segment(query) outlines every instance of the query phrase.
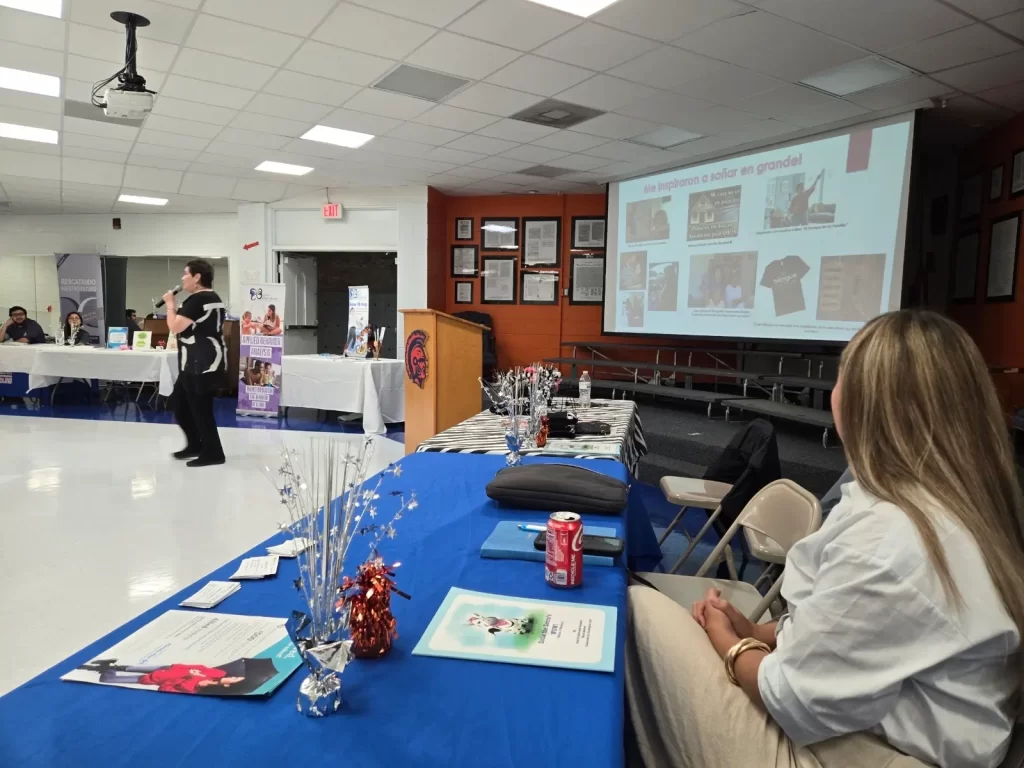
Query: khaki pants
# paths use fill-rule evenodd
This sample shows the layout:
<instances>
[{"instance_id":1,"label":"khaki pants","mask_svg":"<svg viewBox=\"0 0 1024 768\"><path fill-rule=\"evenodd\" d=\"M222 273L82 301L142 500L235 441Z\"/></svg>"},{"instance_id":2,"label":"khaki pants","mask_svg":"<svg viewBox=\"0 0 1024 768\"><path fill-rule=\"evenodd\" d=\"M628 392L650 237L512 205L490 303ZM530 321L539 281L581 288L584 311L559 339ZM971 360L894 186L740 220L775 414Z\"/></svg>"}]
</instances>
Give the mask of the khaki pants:
<instances>
[{"instance_id":1,"label":"khaki pants","mask_svg":"<svg viewBox=\"0 0 1024 768\"><path fill-rule=\"evenodd\" d=\"M729 683L722 662L691 613L658 591L642 586L631 586L628 593L629 611L629 633L626 643L626 685L630 715L639 751L647 768L923 768L925 764L901 753L870 734L853 734L806 747L795 747L768 715L756 707L741 689Z\"/></svg>"}]
</instances>

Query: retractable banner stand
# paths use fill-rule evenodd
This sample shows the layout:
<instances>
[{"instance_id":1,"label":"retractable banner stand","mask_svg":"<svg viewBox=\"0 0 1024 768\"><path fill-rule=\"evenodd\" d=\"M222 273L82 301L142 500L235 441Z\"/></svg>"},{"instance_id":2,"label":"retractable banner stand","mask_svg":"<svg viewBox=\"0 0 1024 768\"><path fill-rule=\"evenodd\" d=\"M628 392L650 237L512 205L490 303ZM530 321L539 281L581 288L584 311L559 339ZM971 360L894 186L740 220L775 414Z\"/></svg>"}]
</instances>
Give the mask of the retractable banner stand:
<instances>
[{"instance_id":1,"label":"retractable banner stand","mask_svg":"<svg viewBox=\"0 0 1024 768\"><path fill-rule=\"evenodd\" d=\"M243 302L240 329L239 383L236 413L244 415L256 415L277 416L279 408L283 358L285 284L250 284L243 286Z\"/></svg>"},{"instance_id":2,"label":"retractable banner stand","mask_svg":"<svg viewBox=\"0 0 1024 768\"><path fill-rule=\"evenodd\" d=\"M92 343L100 343L106 338L102 268L100 256L96 254L55 254L56 261L59 295L59 317L55 319L59 325L63 325L65 319L70 312L78 312L82 318L83 327L90 336ZM47 332L54 333L57 328L50 328Z\"/></svg>"},{"instance_id":3,"label":"retractable banner stand","mask_svg":"<svg viewBox=\"0 0 1024 768\"><path fill-rule=\"evenodd\" d=\"M344 355L356 357L365 357L368 349L369 334L368 327L369 303L369 291L368 286L349 286L349 313L348 330Z\"/></svg>"}]
</instances>

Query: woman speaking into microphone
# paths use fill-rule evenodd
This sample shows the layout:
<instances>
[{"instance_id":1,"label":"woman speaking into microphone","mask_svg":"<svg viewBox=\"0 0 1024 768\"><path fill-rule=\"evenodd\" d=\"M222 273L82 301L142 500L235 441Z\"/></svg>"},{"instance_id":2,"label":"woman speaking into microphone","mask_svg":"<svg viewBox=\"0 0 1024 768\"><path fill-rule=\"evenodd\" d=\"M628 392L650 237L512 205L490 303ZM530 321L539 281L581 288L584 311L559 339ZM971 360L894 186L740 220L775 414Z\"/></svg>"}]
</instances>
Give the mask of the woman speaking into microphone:
<instances>
[{"instance_id":1,"label":"woman speaking into microphone","mask_svg":"<svg viewBox=\"0 0 1024 768\"><path fill-rule=\"evenodd\" d=\"M162 296L167 308L167 324L170 332L177 334L179 375L173 392L175 417L187 440L185 448L172 454L176 459L190 459L186 466L195 467L223 464L225 459L214 416L213 401L220 375L227 370L227 356L223 338L223 326L226 315L226 306L213 288L214 270L206 260L192 260L187 263L181 281L182 288L190 295L177 307L174 291L169 291Z\"/></svg>"}]
</instances>

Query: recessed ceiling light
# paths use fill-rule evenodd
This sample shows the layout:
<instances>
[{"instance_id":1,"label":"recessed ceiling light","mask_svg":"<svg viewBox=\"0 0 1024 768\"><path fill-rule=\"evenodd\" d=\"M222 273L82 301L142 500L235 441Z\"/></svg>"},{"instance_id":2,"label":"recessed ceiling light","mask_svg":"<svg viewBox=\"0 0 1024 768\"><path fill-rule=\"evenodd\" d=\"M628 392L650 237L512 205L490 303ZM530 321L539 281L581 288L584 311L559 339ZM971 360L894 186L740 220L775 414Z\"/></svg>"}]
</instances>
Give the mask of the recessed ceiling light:
<instances>
[{"instance_id":1,"label":"recessed ceiling light","mask_svg":"<svg viewBox=\"0 0 1024 768\"><path fill-rule=\"evenodd\" d=\"M14 139L39 142L43 143L54 144L58 144L58 132L55 130L5 123L0 123L0 137Z\"/></svg>"},{"instance_id":2,"label":"recessed ceiling light","mask_svg":"<svg viewBox=\"0 0 1024 768\"><path fill-rule=\"evenodd\" d=\"M351 148L359 148L375 137L374 135L330 127L322 125L316 125L300 138L307 140L316 141Z\"/></svg>"},{"instance_id":3,"label":"recessed ceiling light","mask_svg":"<svg viewBox=\"0 0 1024 768\"><path fill-rule=\"evenodd\" d=\"M699 138L700 134L669 126L663 126L650 132L628 139L629 142L665 149Z\"/></svg>"},{"instance_id":4,"label":"recessed ceiling light","mask_svg":"<svg viewBox=\"0 0 1024 768\"><path fill-rule=\"evenodd\" d=\"M909 78L914 74L910 69L877 57L867 57L835 68L814 74L799 82L834 96L842 97L880 86Z\"/></svg>"},{"instance_id":5,"label":"recessed ceiling light","mask_svg":"<svg viewBox=\"0 0 1024 768\"><path fill-rule=\"evenodd\" d=\"M256 166L255 170L260 171L298 176L306 175L315 169L308 167L290 164L271 161L263 161L260 165Z\"/></svg>"},{"instance_id":6,"label":"recessed ceiling light","mask_svg":"<svg viewBox=\"0 0 1024 768\"><path fill-rule=\"evenodd\" d=\"M529 0L532 2L570 13L579 16L586 18L612 4L618 0Z\"/></svg>"},{"instance_id":7,"label":"recessed ceiling light","mask_svg":"<svg viewBox=\"0 0 1024 768\"><path fill-rule=\"evenodd\" d=\"M56 97L60 97L60 78L54 76L8 68L0 66L0 88L20 91L42 95Z\"/></svg>"},{"instance_id":8,"label":"recessed ceiling light","mask_svg":"<svg viewBox=\"0 0 1024 768\"><path fill-rule=\"evenodd\" d=\"M57 18L61 18L62 10L62 0L0 0L0 6L2 6L49 16Z\"/></svg>"},{"instance_id":9,"label":"recessed ceiling light","mask_svg":"<svg viewBox=\"0 0 1024 768\"><path fill-rule=\"evenodd\" d=\"M167 199L122 194L118 197L119 202L132 203L136 204L162 206L168 203Z\"/></svg>"}]
</instances>

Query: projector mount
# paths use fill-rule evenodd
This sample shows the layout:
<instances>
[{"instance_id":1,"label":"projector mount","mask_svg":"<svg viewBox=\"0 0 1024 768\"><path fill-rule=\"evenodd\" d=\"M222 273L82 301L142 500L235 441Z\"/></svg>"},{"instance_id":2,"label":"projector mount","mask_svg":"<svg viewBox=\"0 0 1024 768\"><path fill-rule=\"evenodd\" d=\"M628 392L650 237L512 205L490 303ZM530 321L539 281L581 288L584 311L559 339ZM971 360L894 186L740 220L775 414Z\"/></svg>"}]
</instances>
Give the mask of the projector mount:
<instances>
[{"instance_id":1,"label":"projector mount","mask_svg":"<svg viewBox=\"0 0 1024 768\"><path fill-rule=\"evenodd\" d=\"M119 83L115 90L124 92L145 93L155 93L146 89L146 79L137 72L137 55L138 47L136 29L150 26L150 21L145 17L131 12L121 11L116 11L109 14L113 20L125 26L126 37L125 60L124 66L107 79L95 83L92 90L92 104L98 108L108 106L97 97L105 88L116 79Z\"/></svg>"}]
</instances>

